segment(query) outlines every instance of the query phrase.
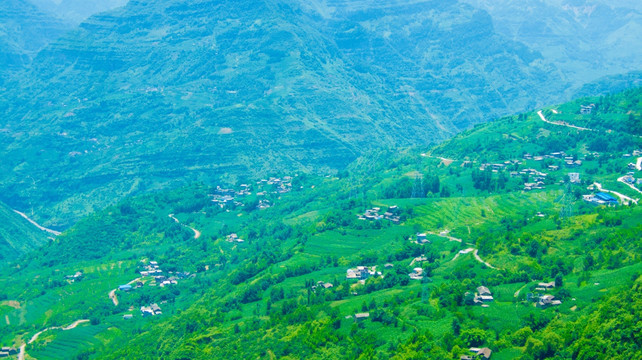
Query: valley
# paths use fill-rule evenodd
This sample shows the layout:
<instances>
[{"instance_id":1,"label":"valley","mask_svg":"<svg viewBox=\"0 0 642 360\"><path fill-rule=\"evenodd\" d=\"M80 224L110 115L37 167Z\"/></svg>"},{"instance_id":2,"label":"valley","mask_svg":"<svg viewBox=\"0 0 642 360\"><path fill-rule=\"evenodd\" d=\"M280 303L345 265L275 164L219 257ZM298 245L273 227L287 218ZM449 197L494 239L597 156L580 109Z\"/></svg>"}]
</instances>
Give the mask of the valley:
<instances>
[{"instance_id":1,"label":"valley","mask_svg":"<svg viewBox=\"0 0 642 360\"><path fill-rule=\"evenodd\" d=\"M230 186L203 183L129 198L83 220L44 247L0 270L1 297L19 302L18 308L0 305L0 314L7 318L0 341L24 350L29 357L48 359L77 358L271 358L458 358L475 355L469 349L487 349L492 359L592 358L598 352L610 358L636 357L640 350L616 330L625 319L611 308L637 314L642 268L639 237L642 215L636 205L641 175L637 167L642 144L634 123L640 119L640 89L598 98L589 98L508 117L468 130L437 146L374 152L356 161L336 176L292 173L257 178ZM88 320L64 331L40 331L72 324L79 319ZM596 104L591 114L581 114L581 107ZM591 322L597 315L611 320L599 323ZM559 125L561 121L593 132ZM616 351L615 344L631 345ZM600 337L589 345L586 339Z\"/></svg>"}]
</instances>

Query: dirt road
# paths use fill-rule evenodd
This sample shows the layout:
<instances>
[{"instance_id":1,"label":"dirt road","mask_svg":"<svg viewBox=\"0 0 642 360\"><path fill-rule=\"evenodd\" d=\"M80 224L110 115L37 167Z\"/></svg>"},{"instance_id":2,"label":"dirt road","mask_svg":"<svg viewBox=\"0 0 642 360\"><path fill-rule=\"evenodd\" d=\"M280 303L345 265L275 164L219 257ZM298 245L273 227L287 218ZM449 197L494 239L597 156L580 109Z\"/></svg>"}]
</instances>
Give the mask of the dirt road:
<instances>
[{"instance_id":1,"label":"dirt road","mask_svg":"<svg viewBox=\"0 0 642 360\"><path fill-rule=\"evenodd\" d=\"M541 110L537 112L537 113L541 120L549 124L560 126L565 126L571 128L572 128L583 131L594 131L593 129L580 127L560 121L556 122L547 120L543 114L542 110Z\"/></svg>"}]
</instances>

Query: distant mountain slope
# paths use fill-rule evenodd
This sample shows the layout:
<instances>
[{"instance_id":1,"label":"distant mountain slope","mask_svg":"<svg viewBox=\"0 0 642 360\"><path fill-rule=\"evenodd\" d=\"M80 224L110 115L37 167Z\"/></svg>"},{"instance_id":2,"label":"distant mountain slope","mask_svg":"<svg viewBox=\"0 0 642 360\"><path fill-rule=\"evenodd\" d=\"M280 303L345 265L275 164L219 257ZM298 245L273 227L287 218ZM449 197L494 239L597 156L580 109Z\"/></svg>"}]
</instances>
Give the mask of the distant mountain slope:
<instances>
[{"instance_id":1,"label":"distant mountain slope","mask_svg":"<svg viewBox=\"0 0 642 360\"><path fill-rule=\"evenodd\" d=\"M511 39L522 42L556 63L560 70L559 75L574 82L587 82L596 80L601 77L638 70L642 69L642 39L639 35L642 31L642 1L616 1L594 0L579 1L571 0L552 0L548 1L530 0L516 2L508 0L464 0L465 2L488 11L493 18L496 30Z\"/></svg>"},{"instance_id":2,"label":"distant mountain slope","mask_svg":"<svg viewBox=\"0 0 642 360\"><path fill-rule=\"evenodd\" d=\"M0 78L6 70L18 68L28 64L37 51L64 33L69 27L53 17L40 11L34 6L24 0L2 0L0 4Z\"/></svg>"},{"instance_id":3,"label":"distant mountain slope","mask_svg":"<svg viewBox=\"0 0 642 360\"><path fill-rule=\"evenodd\" d=\"M441 140L472 124L542 103L561 91L562 83L550 77L551 67L537 54L494 33L489 15L456 1L392 1L383 5L374 1L204 1L166 0L158 1L130 1L126 7L92 17L70 35L40 53L31 70L19 76L18 90L0 106L9 115L0 125L6 131L0 137L3 161L1 182L6 202L22 205L24 189L32 189L46 224L64 226L79 216L132 192L170 186L175 182L263 173L268 169L299 169L322 171L340 168L370 148L398 145L418 144Z\"/></svg>"},{"instance_id":4,"label":"distant mountain slope","mask_svg":"<svg viewBox=\"0 0 642 360\"><path fill-rule=\"evenodd\" d=\"M74 24L78 24L92 15L97 13L106 11L125 5L128 0L27 0L30 2L44 10L55 15L64 20Z\"/></svg>"},{"instance_id":5,"label":"distant mountain slope","mask_svg":"<svg viewBox=\"0 0 642 360\"><path fill-rule=\"evenodd\" d=\"M15 260L20 256L43 245L47 240L48 234L44 231L40 230L2 203L0 203L0 264L10 261Z\"/></svg>"}]
</instances>

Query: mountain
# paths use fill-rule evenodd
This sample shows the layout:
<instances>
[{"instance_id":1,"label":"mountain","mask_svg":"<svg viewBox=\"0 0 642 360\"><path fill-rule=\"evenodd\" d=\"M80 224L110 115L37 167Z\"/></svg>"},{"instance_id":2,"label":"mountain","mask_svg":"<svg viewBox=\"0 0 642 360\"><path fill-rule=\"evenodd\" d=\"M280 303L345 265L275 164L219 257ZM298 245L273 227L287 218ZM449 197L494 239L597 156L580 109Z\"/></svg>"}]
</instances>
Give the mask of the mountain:
<instances>
[{"instance_id":1,"label":"mountain","mask_svg":"<svg viewBox=\"0 0 642 360\"><path fill-rule=\"evenodd\" d=\"M92 15L117 8L126 4L128 0L27 0L44 11L53 14L57 17L75 25L80 23Z\"/></svg>"},{"instance_id":2,"label":"mountain","mask_svg":"<svg viewBox=\"0 0 642 360\"><path fill-rule=\"evenodd\" d=\"M46 243L50 235L46 232L39 229L4 204L0 203L0 240L0 266L6 263L17 259L28 252L38 248Z\"/></svg>"},{"instance_id":3,"label":"mountain","mask_svg":"<svg viewBox=\"0 0 642 360\"><path fill-rule=\"evenodd\" d=\"M1 152L4 159L0 180L4 201L17 207L26 204L26 190L31 191L40 222L61 229L92 210L103 207L128 194L168 187L191 181L261 175L273 170L298 169L328 173L342 168L369 149L439 141L475 123L537 105L561 92L564 84L549 75L553 68L541 55L495 33L489 14L455 1L326 1L304 2L280 0L244 1L208 1L165 0L157 1L130 1L125 7L94 16L80 25L79 29L41 51L30 69L18 75L11 85L15 90L0 100L0 109L9 115L2 120Z\"/></svg>"},{"instance_id":4,"label":"mountain","mask_svg":"<svg viewBox=\"0 0 642 360\"><path fill-rule=\"evenodd\" d=\"M32 57L43 47L63 34L69 27L59 20L52 16L40 11L34 6L24 0L4 0L0 4L0 79L5 76L7 71L21 68L30 63Z\"/></svg>"},{"instance_id":5,"label":"mountain","mask_svg":"<svg viewBox=\"0 0 642 360\"><path fill-rule=\"evenodd\" d=\"M481 349L493 359L638 359L642 353L634 333L637 318L642 316L640 239L642 207L632 204L640 199L638 158L642 156L642 88L603 97L583 98L482 124L436 146L386 149L369 152L333 177L301 173L278 173L229 186L219 183L197 184L128 198L88 216L48 244L0 270L0 343L22 348L28 357L54 359L271 359L459 359Z\"/></svg>"},{"instance_id":6,"label":"mountain","mask_svg":"<svg viewBox=\"0 0 642 360\"><path fill-rule=\"evenodd\" d=\"M465 0L468 4L485 10L492 16L497 32L509 38L526 44L531 50L536 51L555 63L559 69L558 76L568 80L572 83L592 82L602 77L640 70L642 66L642 39L636 35L642 32L642 4L637 1L617 1L591 0L587 1L567 0L552 0L548 1L532 0L517 2L506 0Z\"/></svg>"}]
</instances>

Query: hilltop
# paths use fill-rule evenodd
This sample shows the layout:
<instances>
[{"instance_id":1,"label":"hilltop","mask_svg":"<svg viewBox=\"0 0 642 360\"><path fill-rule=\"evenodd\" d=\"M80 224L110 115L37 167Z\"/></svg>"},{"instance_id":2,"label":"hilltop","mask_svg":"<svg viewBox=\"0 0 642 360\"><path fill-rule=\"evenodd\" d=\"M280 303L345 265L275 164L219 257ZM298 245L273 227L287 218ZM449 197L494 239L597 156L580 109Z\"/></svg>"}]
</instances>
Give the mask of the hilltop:
<instances>
[{"instance_id":1,"label":"hilltop","mask_svg":"<svg viewBox=\"0 0 642 360\"><path fill-rule=\"evenodd\" d=\"M597 358L637 358L642 352L628 334L630 319L640 315L641 264L639 234L642 229L641 187L640 89L604 97L585 98L481 125L437 146L376 151L358 159L334 177L285 172L228 185L220 183L198 184L127 199L89 216L42 248L0 270L0 315L5 315L7 325L0 324L2 345L24 347L29 356L55 358L237 358L432 358L459 359L477 348L497 359Z\"/></svg>"}]
</instances>

